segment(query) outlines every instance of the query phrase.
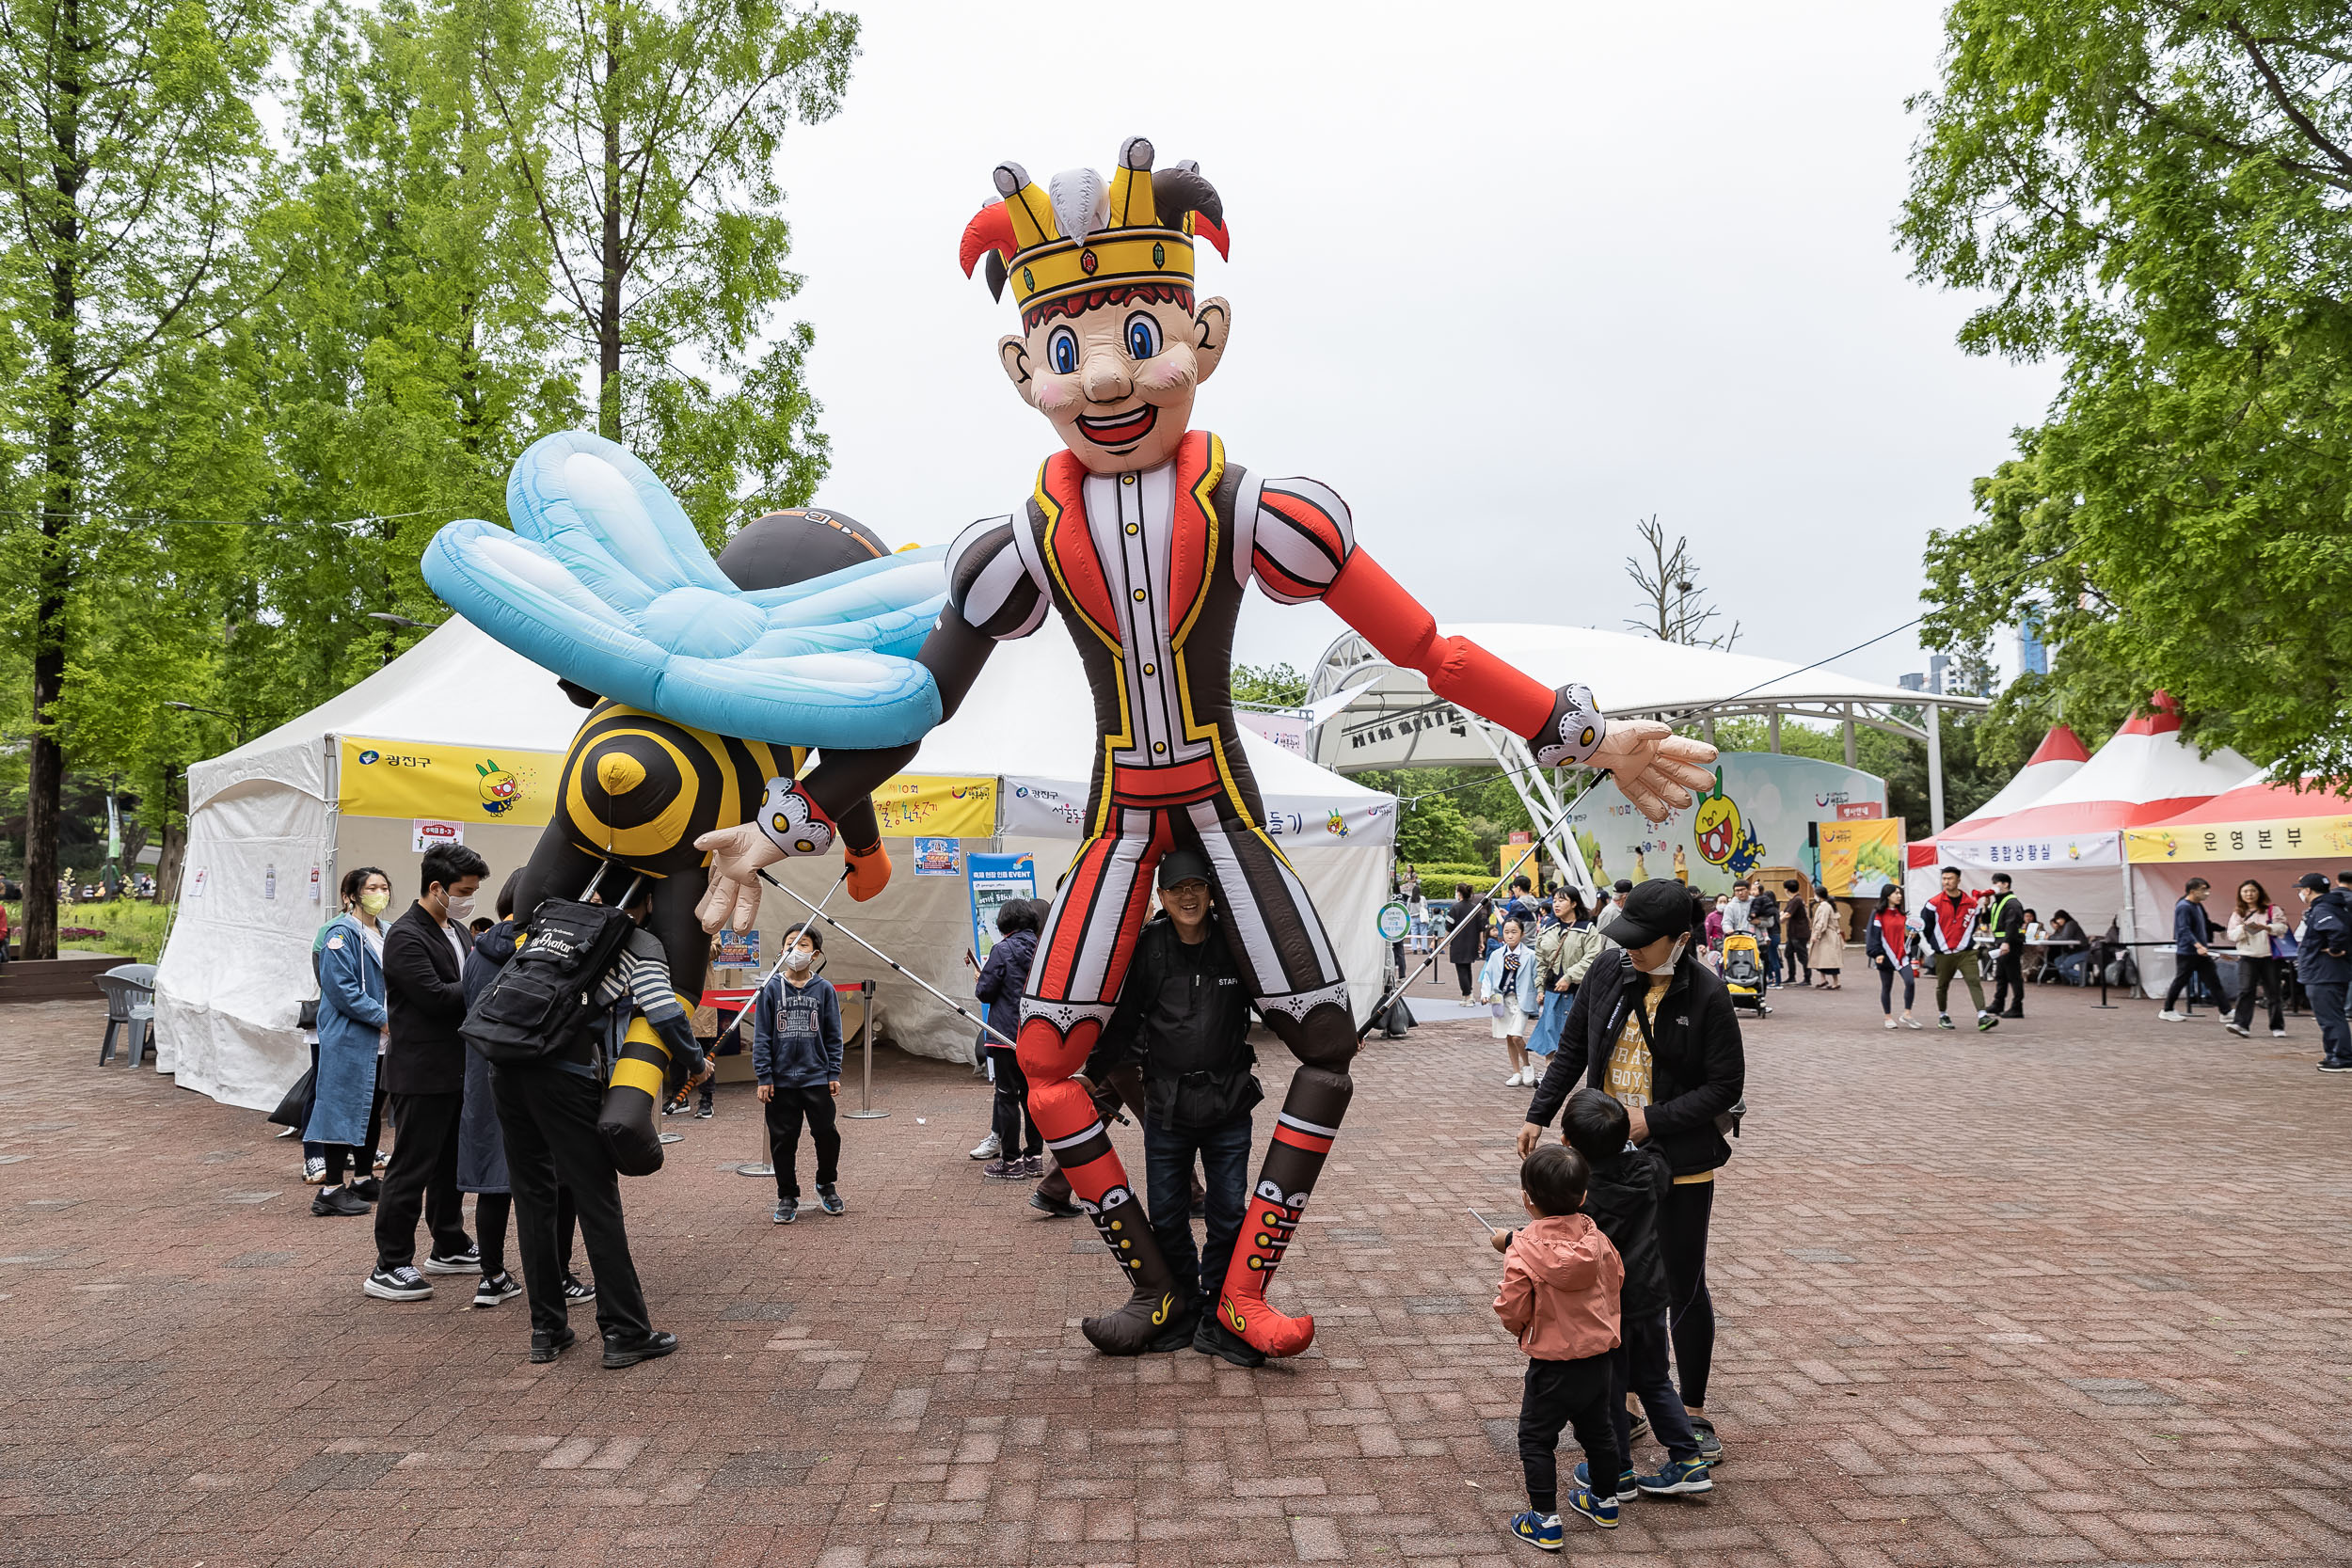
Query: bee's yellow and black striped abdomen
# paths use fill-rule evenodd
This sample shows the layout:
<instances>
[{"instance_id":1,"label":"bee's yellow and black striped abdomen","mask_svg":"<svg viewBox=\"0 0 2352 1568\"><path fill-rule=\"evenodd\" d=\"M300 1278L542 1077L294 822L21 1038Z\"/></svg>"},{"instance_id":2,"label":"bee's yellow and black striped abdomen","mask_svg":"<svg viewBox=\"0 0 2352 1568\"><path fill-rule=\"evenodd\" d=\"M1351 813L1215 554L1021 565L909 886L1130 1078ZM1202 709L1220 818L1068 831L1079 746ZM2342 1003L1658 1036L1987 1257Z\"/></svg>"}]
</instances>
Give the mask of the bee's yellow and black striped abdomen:
<instances>
[{"instance_id":1,"label":"bee's yellow and black striped abdomen","mask_svg":"<svg viewBox=\"0 0 2352 1568\"><path fill-rule=\"evenodd\" d=\"M635 869L662 876L701 866L707 857L692 845L702 833L746 821L758 806L769 778L798 775L806 751L736 739L684 726L609 700L598 705L577 735L564 763L560 815L570 839L582 847Z\"/></svg>"}]
</instances>

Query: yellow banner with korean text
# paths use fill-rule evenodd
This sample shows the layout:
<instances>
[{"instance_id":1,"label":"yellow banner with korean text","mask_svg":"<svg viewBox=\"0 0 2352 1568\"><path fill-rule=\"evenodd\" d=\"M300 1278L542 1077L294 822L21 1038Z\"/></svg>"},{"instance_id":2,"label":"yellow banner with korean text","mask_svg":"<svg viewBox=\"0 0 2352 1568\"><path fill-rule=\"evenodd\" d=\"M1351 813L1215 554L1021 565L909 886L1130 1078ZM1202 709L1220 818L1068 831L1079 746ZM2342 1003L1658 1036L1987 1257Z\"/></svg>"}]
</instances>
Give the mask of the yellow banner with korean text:
<instances>
[{"instance_id":1,"label":"yellow banner with korean text","mask_svg":"<svg viewBox=\"0 0 2352 1568\"><path fill-rule=\"evenodd\" d=\"M338 809L346 816L542 826L550 819L562 771L562 753L498 748L474 748L345 736L341 737Z\"/></svg>"},{"instance_id":2,"label":"yellow banner with korean text","mask_svg":"<svg viewBox=\"0 0 2352 1568\"><path fill-rule=\"evenodd\" d=\"M886 837L992 837L996 832L997 781L992 778L898 775L875 789L871 797L882 833Z\"/></svg>"},{"instance_id":3,"label":"yellow banner with korean text","mask_svg":"<svg viewBox=\"0 0 2352 1568\"><path fill-rule=\"evenodd\" d=\"M552 817L563 773L563 753L498 748L473 748L347 736L341 738L338 810L348 816L541 827ZM989 837L994 835L998 783L990 778L896 775L871 796L884 836Z\"/></svg>"},{"instance_id":4,"label":"yellow banner with korean text","mask_svg":"<svg viewBox=\"0 0 2352 1568\"><path fill-rule=\"evenodd\" d=\"M1830 897L1875 898L1886 883L1902 884L1905 822L1902 818L1883 818L1820 821L1816 825L1820 881Z\"/></svg>"},{"instance_id":5,"label":"yellow banner with korean text","mask_svg":"<svg viewBox=\"0 0 2352 1568\"><path fill-rule=\"evenodd\" d=\"M2131 864L2283 859L2339 859L2352 855L2352 816L2330 816L2133 829L2124 832L2126 858Z\"/></svg>"}]
</instances>

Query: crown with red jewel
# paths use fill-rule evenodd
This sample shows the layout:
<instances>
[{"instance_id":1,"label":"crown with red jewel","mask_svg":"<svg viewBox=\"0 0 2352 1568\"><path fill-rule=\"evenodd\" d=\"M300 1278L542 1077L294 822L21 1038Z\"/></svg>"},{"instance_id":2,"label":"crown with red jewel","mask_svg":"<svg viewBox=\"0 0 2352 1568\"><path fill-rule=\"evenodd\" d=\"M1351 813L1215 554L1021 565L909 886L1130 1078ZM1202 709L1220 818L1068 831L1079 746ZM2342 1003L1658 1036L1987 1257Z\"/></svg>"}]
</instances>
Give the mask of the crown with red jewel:
<instances>
[{"instance_id":1,"label":"crown with red jewel","mask_svg":"<svg viewBox=\"0 0 2352 1568\"><path fill-rule=\"evenodd\" d=\"M991 293L999 299L1009 280L1025 320L1072 296L1154 285L1190 291L1195 277L1195 237L1205 239L1225 258L1230 245L1218 195L1191 161L1154 172L1152 145L1143 137L1130 137L1120 150L1119 166L1108 180L1090 167L1063 171L1041 188L1017 163L997 165L993 177L1001 198L982 208L966 226L959 258L967 277L984 256Z\"/></svg>"}]
</instances>

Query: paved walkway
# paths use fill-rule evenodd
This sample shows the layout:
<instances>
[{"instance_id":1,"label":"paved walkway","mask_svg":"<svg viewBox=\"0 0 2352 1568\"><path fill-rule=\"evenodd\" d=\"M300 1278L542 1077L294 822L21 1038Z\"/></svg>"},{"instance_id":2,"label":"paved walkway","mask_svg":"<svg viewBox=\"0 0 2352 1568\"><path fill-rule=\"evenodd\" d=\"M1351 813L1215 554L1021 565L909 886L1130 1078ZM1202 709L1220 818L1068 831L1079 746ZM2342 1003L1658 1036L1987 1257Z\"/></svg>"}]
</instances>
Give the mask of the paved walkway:
<instances>
[{"instance_id":1,"label":"paved walkway","mask_svg":"<svg viewBox=\"0 0 2352 1568\"><path fill-rule=\"evenodd\" d=\"M290 1153L254 1114L220 1108L147 1071L95 1069L99 1008L64 1003L0 1013L0 1560L12 1563L580 1564L1463 1563L1533 1560L1500 1527L1521 1498L1512 1437L1519 1364L1487 1307L1499 1267L1464 1207L1506 1213L1515 1191L1508 1145L1524 1102L1477 1023L1436 1024L1369 1052L1348 1130L1276 1291L1321 1323L1310 1357L1250 1373L1192 1354L1107 1363L1085 1349L1074 1323L1112 1300L1112 1271L1083 1223L1038 1220L963 1156L982 1128L983 1094L965 1070L884 1054L875 1079L888 1120L849 1124L848 1217L771 1227L765 1185L722 1170L751 1152L755 1125L740 1088L627 1196L659 1321L684 1338L680 1355L617 1373L584 1356L532 1369L520 1304L475 1313L457 1291L412 1307L362 1298L368 1223L311 1219ZM1635 1503L1612 1536L1571 1523L1571 1554L1613 1562L1844 1565L2067 1561L2341 1562L2352 1558L2352 1439L2345 1436L2352 1081L2318 1077L2309 1022L2286 1043L2154 1022L2151 1004L2095 1013L2079 993L2037 992L2034 1018L1989 1036L1881 1033L1872 996L1796 994L1749 1033L1752 1115L1720 1194L1712 1274L1724 1326L1712 1407L1730 1450L1711 1500Z\"/></svg>"}]
</instances>

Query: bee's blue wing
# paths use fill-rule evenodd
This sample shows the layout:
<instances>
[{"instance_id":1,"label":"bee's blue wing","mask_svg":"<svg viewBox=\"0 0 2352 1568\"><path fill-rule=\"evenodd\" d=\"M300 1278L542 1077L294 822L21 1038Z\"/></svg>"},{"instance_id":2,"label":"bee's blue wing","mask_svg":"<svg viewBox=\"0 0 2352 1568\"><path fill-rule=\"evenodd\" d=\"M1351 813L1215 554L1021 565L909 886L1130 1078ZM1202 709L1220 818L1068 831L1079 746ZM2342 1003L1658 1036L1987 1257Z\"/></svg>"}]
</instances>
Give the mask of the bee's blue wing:
<instances>
[{"instance_id":1,"label":"bee's blue wing","mask_svg":"<svg viewBox=\"0 0 2352 1568\"><path fill-rule=\"evenodd\" d=\"M516 532L473 519L452 523L437 532L421 563L428 585L453 609L509 647L583 688L696 728L781 745L871 750L914 742L941 720L940 697L930 674L914 657L945 602L944 549L932 548L878 559L784 588L745 593L723 577L668 489L625 448L584 432L567 432L535 442L516 464L507 498Z\"/></svg>"}]
</instances>

